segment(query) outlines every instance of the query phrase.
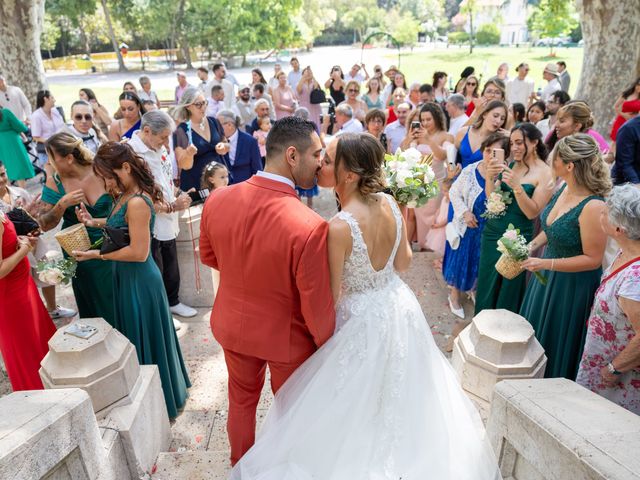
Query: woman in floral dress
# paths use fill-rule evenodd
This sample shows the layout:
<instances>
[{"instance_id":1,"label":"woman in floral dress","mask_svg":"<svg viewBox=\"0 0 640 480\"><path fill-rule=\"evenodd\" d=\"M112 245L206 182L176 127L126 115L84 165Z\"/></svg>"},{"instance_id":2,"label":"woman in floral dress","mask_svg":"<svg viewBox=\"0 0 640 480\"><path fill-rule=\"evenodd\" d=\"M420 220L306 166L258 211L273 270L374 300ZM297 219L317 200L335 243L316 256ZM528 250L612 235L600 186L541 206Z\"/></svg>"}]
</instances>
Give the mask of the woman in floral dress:
<instances>
[{"instance_id":1,"label":"woman in floral dress","mask_svg":"<svg viewBox=\"0 0 640 480\"><path fill-rule=\"evenodd\" d=\"M640 415L640 189L628 184L623 186L615 187L607 200L609 214L602 216L603 231L619 243L621 249L611 267L604 274L601 284L596 293L589 320L585 347L576 381L587 388L635 413Z\"/></svg>"}]
</instances>

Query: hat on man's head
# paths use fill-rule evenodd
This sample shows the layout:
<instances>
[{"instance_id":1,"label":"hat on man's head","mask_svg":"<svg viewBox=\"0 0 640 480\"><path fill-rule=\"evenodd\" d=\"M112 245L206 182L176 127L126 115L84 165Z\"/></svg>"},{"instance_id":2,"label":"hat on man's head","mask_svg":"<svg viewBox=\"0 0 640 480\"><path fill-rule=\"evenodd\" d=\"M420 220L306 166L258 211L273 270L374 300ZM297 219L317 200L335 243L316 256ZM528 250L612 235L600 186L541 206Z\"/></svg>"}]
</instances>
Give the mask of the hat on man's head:
<instances>
[{"instance_id":1,"label":"hat on man's head","mask_svg":"<svg viewBox=\"0 0 640 480\"><path fill-rule=\"evenodd\" d=\"M250 85L246 84L241 84L243 85L240 85L238 90L239 92L244 90L248 90L250 91L251 89Z\"/></svg>"},{"instance_id":2,"label":"hat on man's head","mask_svg":"<svg viewBox=\"0 0 640 480\"><path fill-rule=\"evenodd\" d=\"M398 73L399 72L398 68L394 65L391 65L384 73L385 76L387 76L392 72Z\"/></svg>"},{"instance_id":3,"label":"hat on man's head","mask_svg":"<svg viewBox=\"0 0 640 480\"><path fill-rule=\"evenodd\" d=\"M176 72L176 74L178 77L182 77L186 78L186 74L184 72L178 71L180 72Z\"/></svg>"},{"instance_id":4,"label":"hat on man's head","mask_svg":"<svg viewBox=\"0 0 640 480\"><path fill-rule=\"evenodd\" d=\"M558 71L558 67L556 63L549 63L544 67L544 72L546 72L551 74L555 76L559 76L560 74Z\"/></svg>"}]
</instances>

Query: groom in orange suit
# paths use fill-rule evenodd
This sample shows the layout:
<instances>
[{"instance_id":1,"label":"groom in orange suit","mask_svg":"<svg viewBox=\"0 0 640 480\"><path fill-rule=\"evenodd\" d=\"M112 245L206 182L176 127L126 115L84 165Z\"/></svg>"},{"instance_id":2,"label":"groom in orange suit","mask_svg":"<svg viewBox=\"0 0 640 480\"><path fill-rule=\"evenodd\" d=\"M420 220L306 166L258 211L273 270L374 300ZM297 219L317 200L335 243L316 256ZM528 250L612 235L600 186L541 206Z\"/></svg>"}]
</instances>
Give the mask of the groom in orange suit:
<instances>
[{"instance_id":1,"label":"groom in orange suit","mask_svg":"<svg viewBox=\"0 0 640 480\"><path fill-rule=\"evenodd\" d=\"M333 335L335 324L335 311L330 285L327 245L328 224L321 217L301 203L295 191L295 184L306 189L313 187L321 166L321 143L312 123L295 117L287 117L276 122L269 134L266 145L266 167L247 181L228 187L215 190L205 204L201 224L200 251L202 262L220 271L220 283L211 318L213 334L223 348L229 376L229 410L227 427L231 450L231 464L235 464L254 443L256 423L256 412L268 365L274 394L297 368Z\"/></svg>"}]
</instances>

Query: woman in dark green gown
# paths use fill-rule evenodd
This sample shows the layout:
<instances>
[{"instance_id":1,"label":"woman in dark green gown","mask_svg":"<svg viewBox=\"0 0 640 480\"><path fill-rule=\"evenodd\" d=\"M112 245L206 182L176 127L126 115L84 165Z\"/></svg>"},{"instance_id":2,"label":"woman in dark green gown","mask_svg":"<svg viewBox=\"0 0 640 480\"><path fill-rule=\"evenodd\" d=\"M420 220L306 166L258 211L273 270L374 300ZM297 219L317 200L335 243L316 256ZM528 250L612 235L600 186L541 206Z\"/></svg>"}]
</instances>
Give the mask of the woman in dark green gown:
<instances>
[{"instance_id":1,"label":"woman in dark green gown","mask_svg":"<svg viewBox=\"0 0 640 480\"><path fill-rule=\"evenodd\" d=\"M600 225L600 216L604 209L603 197L611 190L610 176L595 140L586 134L579 133L560 139L554 151L553 170L565 183L548 204L541 217L543 231L531 243L531 250L547 244L543 258L530 258L522 264L530 271L543 270L542 274L548 279L546 286L532 279L527 288L520 314L531 323L548 359L545 374L546 378L561 377L575 380L587 330L586 325L596 290L600 283L602 260L606 244L606 236Z\"/></svg>"},{"instance_id":2,"label":"woman in dark green gown","mask_svg":"<svg viewBox=\"0 0 640 480\"><path fill-rule=\"evenodd\" d=\"M136 155L129 145L111 142L100 147L94 159L94 171L103 178L108 191L121 192L111 214L107 219L93 218L84 206L78 214L86 226L108 226L114 228L128 228L130 237L129 245L103 255L97 250L73 253L79 261L92 260L111 260L113 268L113 284L115 304L115 325L135 346L140 364L158 366L169 417L174 418L186 402L187 389L191 386L182 356L161 274L150 253L150 245L155 215L154 203L162 201L162 194L156 185L144 161Z\"/></svg>"},{"instance_id":3,"label":"woman in dark green gown","mask_svg":"<svg viewBox=\"0 0 640 480\"><path fill-rule=\"evenodd\" d=\"M510 152L514 162L507 167L499 161L491 162L488 172L494 178L498 177L500 189L509 193L511 201L502 217L487 219L481 238L481 248L475 309L476 314L485 309L506 309L516 313L519 312L526 289L526 275L523 273L510 280L496 272L495 266L501 254L497 249L497 242L512 223L529 242L534 236L534 220L540 213L549 200L553 192L553 182L551 170L545 162L547 158L547 151L540 132L535 126L529 123L524 123L512 129L510 136ZM494 191L496 182L487 182L487 196Z\"/></svg>"},{"instance_id":4,"label":"woman in dark green gown","mask_svg":"<svg viewBox=\"0 0 640 480\"><path fill-rule=\"evenodd\" d=\"M96 217L106 217L112 207L112 199L105 189L103 180L97 177L93 171L93 153L84 147L81 140L68 133L61 132L52 136L47 141L49 161L45 167L47 171L47 180L42 192L43 207L38 219L42 229L46 231L55 228L61 220L63 229L79 223L75 211L82 201L90 214ZM71 280L80 318L88 318L101 317L114 326L114 313L111 262L102 262L95 260L78 264L75 277ZM103 237L100 229L88 227L87 230L92 243Z\"/></svg>"}]
</instances>

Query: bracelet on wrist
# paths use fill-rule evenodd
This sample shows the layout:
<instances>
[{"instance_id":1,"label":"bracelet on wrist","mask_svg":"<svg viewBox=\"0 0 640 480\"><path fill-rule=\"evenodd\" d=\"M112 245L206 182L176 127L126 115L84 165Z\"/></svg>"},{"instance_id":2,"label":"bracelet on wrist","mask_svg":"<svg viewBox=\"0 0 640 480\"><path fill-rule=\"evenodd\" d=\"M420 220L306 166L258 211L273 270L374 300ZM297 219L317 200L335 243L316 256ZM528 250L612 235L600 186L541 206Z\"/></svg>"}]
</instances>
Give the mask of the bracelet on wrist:
<instances>
[{"instance_id":1,"label":"bracelet on wrist","mask_svg":"<svg viewBox=\"0 0 640 480\"><path fill-rule=\"evenodd\" d=\"M610 362L607 364L607 368L609 372L610 373L617 376L621 375L623 372L618 371L614 366L612 362Z\"/></svg>"}]
</instances>

